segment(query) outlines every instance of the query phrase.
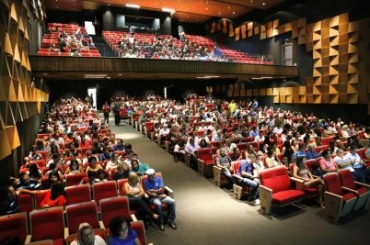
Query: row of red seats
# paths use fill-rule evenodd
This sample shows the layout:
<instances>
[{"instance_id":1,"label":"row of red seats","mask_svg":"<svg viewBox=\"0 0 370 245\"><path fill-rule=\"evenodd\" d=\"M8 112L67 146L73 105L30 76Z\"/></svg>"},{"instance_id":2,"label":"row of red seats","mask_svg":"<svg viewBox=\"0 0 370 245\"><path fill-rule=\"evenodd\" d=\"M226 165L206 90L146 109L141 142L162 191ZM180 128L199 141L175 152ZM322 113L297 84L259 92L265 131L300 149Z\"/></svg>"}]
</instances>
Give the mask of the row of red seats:
<instances>
[{"instance_id":1,"label":"row of red seats","mask_svg":"<svg viewBox=\"0 0 370 245\"><path fill-rule=\"evenodd\" d=\"M0 217L0 242L4 241L10 237L16 237L21 241L26 244L33 242L43 241L48 244L60 245L69 244L76 239L79 224L86 222L92 226L96 235L100 235L105 241L110 232L106 229L113 218L119 216L129 218L130 217L128 197L117 197L101 200L101 209L99 218L96 202L92 201L67 206L64 214L63 207L55 207L31 211L29 214L29 221L25 212L8 215ZM143 222L135 219L131 224L131 228L136 231L142 244L146 244L145 228ZM30 229L27 225L30 224Z\"/></svg>"}]
</instances>

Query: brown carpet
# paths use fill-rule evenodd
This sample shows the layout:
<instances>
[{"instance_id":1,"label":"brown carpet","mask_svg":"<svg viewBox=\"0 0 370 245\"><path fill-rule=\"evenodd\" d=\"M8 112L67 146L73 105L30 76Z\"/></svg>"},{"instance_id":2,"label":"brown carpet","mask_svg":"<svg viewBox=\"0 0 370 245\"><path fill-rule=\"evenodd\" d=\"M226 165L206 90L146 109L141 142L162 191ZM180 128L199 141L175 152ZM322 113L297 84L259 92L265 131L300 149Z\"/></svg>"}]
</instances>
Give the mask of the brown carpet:
<instances>
[{"instance_id":1,"label":"brown carpet","mask_svg":"<svg viewBox=\"0 0 370 245\"><path fill-rule=\"evenodd\" d=\"M216 187L211 181L206 179L190 168L185 166L183 162L174 162L172 156L142 134L126 123L116 127L111 125L112 129L118 137L123 138L125 142L132 143L134 151L138 153L140 161L147 163L158 171L162 172L165 184L174 190L174 194L177 204L177 230L173 230L167 226L165 232L160 231L157 227L148 227L147 232L147 240L157 245L190 244L221 244L298 244L302 245L323 244L370 244L370 232L369 228L370 216L369 212L356 215L347 219L340 225L334 225L327 222L324 218L324 212L314 203L302 203L298 205L277 209L273 209L272 216L266 216L259 213L259 207L252 207L245 202L235 200L228 191Z\"/></svg>"}]
</instances>

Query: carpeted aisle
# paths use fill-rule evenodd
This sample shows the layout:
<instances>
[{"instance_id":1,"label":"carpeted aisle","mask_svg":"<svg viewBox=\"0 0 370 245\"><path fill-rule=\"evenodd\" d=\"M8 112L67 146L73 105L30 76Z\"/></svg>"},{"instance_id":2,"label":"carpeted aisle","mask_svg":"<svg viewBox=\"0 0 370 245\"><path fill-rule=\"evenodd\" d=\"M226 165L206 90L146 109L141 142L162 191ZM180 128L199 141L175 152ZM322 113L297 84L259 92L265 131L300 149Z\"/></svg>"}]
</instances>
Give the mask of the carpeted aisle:
<instances>
[{"instance_id":1,"label":"carpeted aisle","mask_svg":"<svg viewBox=\"0 0 370 245\"><path fill-rule=\"evenodd\" d=\"M332 225L324 219L324 212L315 204L302 204L281 209L275 210L270 217L259 214L259 207L252 207L244 201L238 201L233 198L230 193L217 187L213 183L186 166L181 162L174 162L172 156L153 142L125 122L116 127L111 120L110 126L118 138L123 138L126 143L132 143L134 151L138 153L140 161L147 163L158 171L162 172L165 184L174 190L174 194L177 204L177 217L176 221L178 229L173 231L168 225L165 232L160 231L157 227L148 227L147 232L147 240L157 245L190 244L221 244L235 245L240 244L298 244L302 245L323 244L370 244L370 234L369 229L370 213L360 215L342 225Z\"/></svg>"}]
</instances>

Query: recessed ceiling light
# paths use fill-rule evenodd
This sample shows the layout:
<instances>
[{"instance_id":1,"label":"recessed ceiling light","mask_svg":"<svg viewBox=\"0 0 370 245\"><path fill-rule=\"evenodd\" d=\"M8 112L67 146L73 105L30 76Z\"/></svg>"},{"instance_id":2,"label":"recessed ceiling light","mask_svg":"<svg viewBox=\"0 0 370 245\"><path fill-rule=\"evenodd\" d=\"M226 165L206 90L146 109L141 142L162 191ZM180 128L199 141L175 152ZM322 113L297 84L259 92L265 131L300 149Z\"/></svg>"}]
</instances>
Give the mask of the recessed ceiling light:
<instances>
[{"instance_id":1,"label":"recessed ceiling light","mask_svg":"<svg viewBox=\"0 0 370 245\"><path fill-rule=\"evenodd\" d=\"M124 5L129 8L139 9L140 7L140 5L136 4L128 4L130 3Z\"/></svg>"},{"instance_id":2,"label":"recessed ceiling light","mask_svg":"<svg viewBox=\"0 0 370 245\"><path fill-rule=\"evenodd\" d=\"M175 12L175 10L171 8L163 7L162 10L163 12L167 12L171 13L171 14Z\"/></svg>"},{"instance_id":3,"label":"recessed ceiling light","mask_svg":"<svg viewBox=\"0 0 370 245\"><path fill-rule=\"evenodd\" d=\"M235 12L233 12L233 15L235 15Z\"/></svg>"},{"instance_id":4,"label":"recessed ceiling light","mask_svg":"<svg viewBox=\"0 0 370 245\"><path fill-rule=\"evenodd\" d=\"M263 2L262 5L265 5L265 2Z\"/></svg>"}]
</instances>

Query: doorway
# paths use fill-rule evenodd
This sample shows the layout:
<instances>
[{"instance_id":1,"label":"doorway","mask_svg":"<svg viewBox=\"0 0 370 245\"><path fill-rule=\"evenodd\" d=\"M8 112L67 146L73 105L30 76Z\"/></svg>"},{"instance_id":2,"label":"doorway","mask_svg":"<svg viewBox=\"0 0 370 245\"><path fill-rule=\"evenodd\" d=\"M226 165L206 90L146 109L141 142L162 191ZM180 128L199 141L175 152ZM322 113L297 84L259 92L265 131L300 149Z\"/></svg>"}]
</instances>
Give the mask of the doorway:
<instances>
[{"instance_id":1,"label":"doorway","mask_svg":"<svg viewBox=\"0 0 370 245\"><path fill-rule=\"evenodd\" d=\"M97 109L97 89L95 88L88 88L87 91L88 96L92 96L93 101L92 106L93 104L93 108Z\"/></svg>"}]
</instances>

